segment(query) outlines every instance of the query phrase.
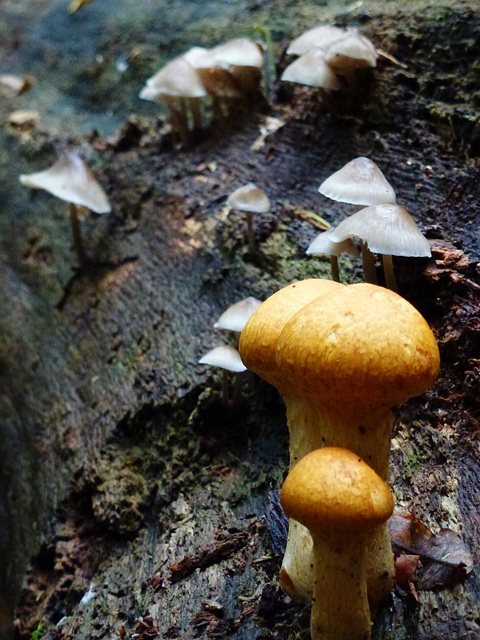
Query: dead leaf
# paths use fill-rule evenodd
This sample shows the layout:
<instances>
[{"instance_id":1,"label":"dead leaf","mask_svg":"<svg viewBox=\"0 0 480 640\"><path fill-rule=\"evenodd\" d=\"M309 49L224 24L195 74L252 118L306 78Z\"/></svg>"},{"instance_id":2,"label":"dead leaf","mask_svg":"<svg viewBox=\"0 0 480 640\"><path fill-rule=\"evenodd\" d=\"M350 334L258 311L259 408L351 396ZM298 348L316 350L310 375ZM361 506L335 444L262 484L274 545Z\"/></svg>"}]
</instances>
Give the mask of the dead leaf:
<instances>
[{"instance_id":1,"label":"dead leaf","mask_svg":"<svg viewBox=\"0 0 480 640\"><path fill-rule=\"evenodd\" d=\"M438 587L456 584L465 578L473 570L473 558L458 534L449 529L441 529L437 535L433 534L427 526L416 517L414 511L410 513L394 512L390 522L390 530L393 549L397 564L402 555L417 556L421 559L421 566L414 568L407 580L414 579L418 589L427 590ZM399 572L401 582L412 568L413 559L408 560L404 559L400 561Z\"/></svg>"},{"instance_id":2,"label":"dead leaf","mask_svg":"<svg viewBox=\"0 0 480 640\"><path fill-rule=\"evenodd\" d=\"M403 553L395 559L395 579L397 583L406 586L409 584L418 565L420 560L420 555L405 554Z\"/></svg>"}]
</instances>

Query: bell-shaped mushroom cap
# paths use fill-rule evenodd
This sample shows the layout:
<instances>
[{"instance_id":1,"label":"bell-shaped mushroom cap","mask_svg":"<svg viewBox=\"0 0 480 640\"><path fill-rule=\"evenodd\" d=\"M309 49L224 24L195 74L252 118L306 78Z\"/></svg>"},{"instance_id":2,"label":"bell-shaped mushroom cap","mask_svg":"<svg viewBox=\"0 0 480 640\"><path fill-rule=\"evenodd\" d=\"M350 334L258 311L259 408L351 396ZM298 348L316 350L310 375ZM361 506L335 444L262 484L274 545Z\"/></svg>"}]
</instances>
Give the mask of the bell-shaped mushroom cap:
<instances>
[{"instance_id":1,"label":"bell-shaped mushroom cap","mask_svg":"<svg viewBox=\"0 0 480 640\"><path fill-rule=\"evenodd\" d=\"M159 90L152 86L145 85L139 94L139 98L150 101L157 102L162 102L162 91Z\"/></svg>"},{"instance_id":2,"label":"bell-shaped mushroom cap","mask_svg":"<svg viewBox=\"0 0 480 640\"><path fill-rule=\"evenodd\" d=\"M86 164L76 153L67 152L62 154L55 164L43 171L27 175L19 175L20 182L28 187L46 190L53 195L73 204L85 207L98 214L111 212L111 206L104 191Z\"/></svg>"},{"instance_id":3,"label":"bell-shaped mushroom cap","mask_svg":"<svg viewBox=\"0 0 480 640\"><path fill-rule=\"evenodd\" d=\"M205 364L218 367L235 372L241 372L245 371L247 367L242 362L239 352L234 347L228 346L220 346L213 349L206 354L199 360L199 364Z\"/></svg>"},{"instance_id":4,"label":"bell-shaped mushroom cap","mask_svg":"<svg viewBox=\"0 0 480 640\"><path fill-rule=\"evenodd\" d=\"M160 93L169 96L191 98L198 98L206 96L207 93L199 74L196 70L183 56L175 59L166 65L153 76L147 80L146 84ZM152 99L146 97L144 99Z\"/></svg>"},{"instance_id":5,"label":"bell-shaped mushroom cap","mask_svg":"<svg viewBox=\"0 0 480 640\"><path fill-rule=\"evenodd\" d=\"M240 335L239 350L243 361L250 370L256 373L265 380L278 388L281 386L276 359L277 347L278 340L285 325L299 310L318 297L327 295L338 288L344 288L341 284L330 280L318 279L307 279L289 285L276 292L260 305L258 309L254 312Z\"/></svg>"},{"instance_id":6,"label":"bell-shaped mushroom cap","mask_svg":"<svg viewBox=\"0 0 480 640\"><path fill-rule=\"evenodd\" d=\"M338 256L342 253L346 252L353 256L357 257L361 254L359 250L350 239L348 238L340 242L333 241L331 236L335 229L327 229L329 230L319 233L306 250L306 255L325 255Z\"/></svg>"},{"instance_id":7,"label":"bell-shaped mushroom cap","mask_svg":"<svg viewBox=\"0 0 480 640\"><path fill-rule=\"evenodd\" d=\"M227 205L233 209L241 211L256 213L265 213L269 211L270 207L270 202L266 194L253 183L249 183L235 190L227 199Z\"/></svg>"},{"instance_id":8,"label":"bell-shaped mushroom cap","mask_svg":"<svg viewBox=\"0 0 480 640\"><path fill-rule=\"evenodd\" d=\"M396 202L396 193L388 182L379 168L374 162L365 157L359 157L347 163L347 164L324 181L318 189L321 194L336 201L360 205L372 205Z\"/></svg>"},{"instance_id":9,"label":"bell-shaped mushroom cap","mask_svg":"<svg viewBox=\"0 0 480 640\"><path fill-rule=\"evenodd\" d=\"M227 41L226 43L217 46L213 49L213 53L218 64L222 66L244 66L261 68L263 64L263 55L261 50L257 44L248 38L238 38Z\"/></svg>"},{"instance_id":10,"label":"bell-shaped mushroom cap","mask_svg":"<svg viewBox=\"0 0 480 640\"><path fill-rule=\"evenodd\" d=\"M297 59L286 68L281 77L281 81L288 81L303 84L308 86L319 87L328 90L337 91L341 89L341 85L334 71L325 61L325 53L319 49L314 49L304 54Z\"/></svg>"},{"instance_id":11,"label":"bell-shaped mushroom cap","mask_svg":"<svg viewBox=\"0 0 480 640\"><path fill-rule=\"evenodd\" d=\"M422 234L414 220L404 208L395 204L381 204L362 209L339 224L337 228L333 230L331 240L341 242L348 238L357 237L366 243L371 252L379 254L412 257L431 257L431 251L428 241Z\"/></svg>"},{"instance_id":12,"label":"bell-shaped mushroom cap","mask_svg":"<svg viewBox=\"0 0 480 640\"><path fill-rule=\"evenodd\" d=\"M187 51L182 57L185 60L196 69L207 68L214 68L218 63L213 49L209 49L202 47L194 46Z\"/></svg>"},{"instance_id":13,"label":"bell-shaped mushroom cap","mask_svg":"<svg viewBox=\"0 0 480 640\"><path fill-rule=\"evenodd\" d=\"M313 49L318 48L325 51L335 42L345 37L347 32L343 29L330 25L320 25L306 31L292 41L289 46L286 53L289 55L302 55Z\"/></svg>"},{"instance_id":14,"label":"bell-shaped mushroom cap","mask_svg":"<svg viewBox=\"0 0 480 640\"><path fill-rule=\"evenodd\" d=\"M214 324L214 328L222 329L239 332L242 331L246 323L257 308L261 305L261 301L253 297L247 297L247 298L232 305L224 312Z\"/></svg>"},{"instance_id":15,"label":"bell-shaped mushroom cap","mask_svg":"<svg viewBox=\"0 0 480 640\"><path fill-rule=\"evenodd\" d=\"M288 474L281 491L281 502L287 516L293 518L304 525L313 533L320 533L324 531L349 531L356 532L372 528L386 522L393 512L394 504L392 493L386 483L357 455L346 449L335 447L326 447L311 452L301 459Z\"/></svg>"},{"instance_id":16,"label":"bell-shaped mushroom cap","mask_svg":"<svg viewBox=\"0 0 480 640\"><path fill-rule=\"evenodd\" d=\"M331 45L326 52L326 61L334 67L338 72L343 71L349 72L355 69L369 67L376 67L376 63L378 56L376 49L370 40L356 31L347 34L344 38L338 40Z\"/></svg>"},{"instance_id":17,"label":"bell-shaped mushroom cap","mask_svg":"<svg viewBox=\"0 0 480 640\"><path fill-rule=\"evenodd\" d=\"M372 284L360 283L341 287L303 307L284 327L277 341L277 366L286 377L324 405L349 414L361 415L367 411L381 411L392 408L425 391L432 385L439 372L439 352L435 338L426 321L412 305L393 291Z\"/></svg>"},{"instance_id":18,"label":"bell-shaped mushroom cap","mask_svg":"<svg viewBox=\"0 0 480 640\"><path fill-rule=\"evenodd\" d=\"M214 96L222 98L238 98L241 94L237 84L232 75L225 69L221 67L216 57L215 50L201 47L193 47L182 56L197 72L207 92Z\"/></svg>"}]
</instances>

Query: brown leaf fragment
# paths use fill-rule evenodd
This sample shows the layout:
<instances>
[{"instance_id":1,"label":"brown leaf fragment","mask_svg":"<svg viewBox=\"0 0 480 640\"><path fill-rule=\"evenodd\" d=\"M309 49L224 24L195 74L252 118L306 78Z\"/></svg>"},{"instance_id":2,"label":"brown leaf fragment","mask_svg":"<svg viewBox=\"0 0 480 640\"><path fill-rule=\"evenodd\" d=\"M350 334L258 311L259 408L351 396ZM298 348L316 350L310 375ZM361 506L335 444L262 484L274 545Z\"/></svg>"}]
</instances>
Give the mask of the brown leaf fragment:
<instances>
[{"instance_id":1,"label":"brown leaf fragment","mask_svg":"<svg viewBox=\"0 0 480 640\"><path fill-rule=\"evenodd\" d=\"M395 559L395 578L396 582L404 586L408 586L419 563L420 559L420 555L415 555L403 553Z\"/></svg>"},{"instance_id":2,"label":"brown leaf fragment","mask_svg":"<svg viewBox=\"0 0 480 640\"><path fill-rule=\"evenodd\" d=\"M473 569L473 559L459 535L450 529L442 529L438 534L431 537L428 543L424 540L419 541L415 546L422 558L423 566L418 582L418 588L424 590L431 589L435 587L455 584L462 581Z\"/></svg>"},{"instance_id":3,"label":"brown leaf fragment","mask_svg":"<svg viewBox=\"0 0 480 640\"><path fill-rule=\"evenodd\" d=\"M170 567L171 572L169 578L171 583L175 583L182 579L189 576L198 568L204 568L218 563L225 559L246 545L248 541L248 534L244 532L240 532L225 537L217 543L209 545L198 555L193 557L186 557L178 563L174 564Z\"/></svg>"},{"instance_id":4,"label":"brown leaf fragment","mask_svg":"<svg viewBox=\"0 0 480 640\"><path fill-rule=\"evenodd\" d=\"M391 536L392 547L395 557L399 556L411 547L413 531L412 522L414 517L412 513L397 511L395 511L389 520L390 538Z\"/></svg>"},{"instance_id":5,"label":"brown leaf fragment","mask_svg":"<svg viewBox=\"0 0 480 640\"><path fill-rule=\"evenodd\" d=\"M153 620L152 616L145 616L147 617L137 619L137 626L132 634L132 638L137 638L141 640L147 640L151 638L156 638L158 635L158 629Z\"/></svg>"},{"instance_id":6,"label":"brown leaf fragment","mask_svg":"<svg viewBox=\"0 0 480 640\"><path fill-rule=\"evenodd\" d=\"M418 519L412 510L412 513L395 512L390 521L390 530L393 550L396 560L396 573L397 581L402 584L414 578L418 589L426 590L458 583L468 575L473 569L473 559L459 535L450 529L442 529L438 534L434 535L425 524ZM408 560L404 556L417 556L421 561L422 565L416 569L417 564L412 570L414 559ZM399 563L398 570L399 577L397 577L397 563Z\"/></svg>"}]
</instances>

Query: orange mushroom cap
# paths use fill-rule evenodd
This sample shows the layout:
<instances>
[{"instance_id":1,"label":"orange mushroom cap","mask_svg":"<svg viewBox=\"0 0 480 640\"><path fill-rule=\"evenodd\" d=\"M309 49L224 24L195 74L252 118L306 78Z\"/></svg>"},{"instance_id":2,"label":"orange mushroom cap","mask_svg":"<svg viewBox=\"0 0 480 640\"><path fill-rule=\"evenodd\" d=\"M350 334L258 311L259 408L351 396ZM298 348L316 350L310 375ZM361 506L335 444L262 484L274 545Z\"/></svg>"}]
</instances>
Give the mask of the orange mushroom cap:
<instances>
[{"instance_id":1,"label":"orange mushroom cap","mask_svg":"<svg viewBox=\"0 0 480 640\"><path fill-rule=\"evenodd\" d=\"M242 359L247 368L256 373L263 379L279 388L277 384L279 377L276 361L277 342L286 323L303 307L319 296L324 296L344 286L331 280L315 279L307 279L289 285L276 292L260 305L258 309L254 312L245 326L240 336L239 349Z\"/></svg>"},{"instance_id":2,"label":"orange mushroom cap","mask_svg":"<svg viewBox=\"0 0 480 640\"><path fill-rule=\"evenodd\" d=\"M426 391L433 383L439 372L439 352L435 338L426 321L410 303L394 292L375 285L362 283L342 287L302 308L284 327L276 342L277 350L276 364L287 380L295 381L297 387L318 400L325 406L335 406L341 411L363 411L375 408L390 408Z\"/></svg>"},{"instance_id":3,"label":"orange mushroom cap","mask_svg":"<svg viewBox=\"0 0 480 640\"><path fill-rule=\"evenodd\" d=\"M287 516L293 518L308 528L312 534L335 530L359 531L371 528L383 523L391 516L394 506L393 498L387 484L357 455L346 449L335 447L326 447L311 452L299 461L287 476L281 491L281 502Z\"/></svg>"}]
</instances>

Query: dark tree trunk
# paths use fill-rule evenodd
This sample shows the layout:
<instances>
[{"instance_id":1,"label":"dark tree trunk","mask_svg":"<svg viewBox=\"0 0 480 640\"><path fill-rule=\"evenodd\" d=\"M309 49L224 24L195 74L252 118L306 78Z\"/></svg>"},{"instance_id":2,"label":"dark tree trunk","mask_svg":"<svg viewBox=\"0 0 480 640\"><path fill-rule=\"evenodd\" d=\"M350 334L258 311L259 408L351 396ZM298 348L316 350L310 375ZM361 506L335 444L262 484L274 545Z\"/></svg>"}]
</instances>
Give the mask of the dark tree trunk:
<instances>
[{"instance_id":1,"label":"dark tree trunk","mask_svg":"<svg viewBox=\"0 0 480 640\"><path fill-rule=\"evenodd\" d=\"M416 305L433 327L441 349L442 372L433 390L400 408L393 441L392 485L398 507L416 507L417 515L435 531L445 526L460 532L474 558L474 569L460 585L412 594L399 590L391 607L380 613L374 637L421 640L480 636L479 552L480 450L478 438L480 362L478 198L480 133L479 96L480 15L472 3L408 3L408 12L391 3L368 3L341 14L314 3L259 2L247 10L244 3L220 3L225 13L214 17L198 3L145 3L145 10L125 16L130 3L97 0L70 17L63 1L0 6L0 72L33 73L38 83L24 96L2 95L0 102L1 303L0 320L0 635L28 638L35 629L49 639L148 638L231 637L237 639L307 637L308 615L281 595L276 578L284 534L270 493L279 488L287 467L288 448L284 411L274 390L242 373L243 400L233 408L221 403L221 374L196 364L200 356L215 345L236 340L211 327L227 306L250 295L263 299L295 278L330 277L329 260L312 260L303 254L318 230L303 218L310 209L335 224L352 211L317 194L319 182L352 158L365 154L379 165L433 245L433 260L394 259L400 293ZM253 152L265 116L240 115L234 125L211 126L189 151L173 150L155 108L135 100L144 80L169 58L199 42L199 29L206 26L206 45L239 35L247 33L256 21L271 27L281 68L288 62L283 52L289 37L321 21L360 27L378 47L399 59L400 65L382 58L376 70L366 75L358 97L334 100L327 112L309 87L280 86L271 113L284 124ZM78 272L65 205L42 192L30 193L18 183L18 175L46 167L64 146L78 147L111 197L113 213L81 222L87 257L96 264ZM253 219L258 254L249 254L245 217L223 209L227 194L250 180L265 190L273 204L271 212ZM8 113L25 107L40 110L41 123L35 131L20 131L8 124ZM360 279L361 263L340 258L341 281ZM127 120L128 111L148 114L130 117L115 137L89 131ZM174 13L190 16L182 29L172 26ZM76 59L76 40L88 43ZM125 59L129 68L121 74L118 63Z\"/></svg>"}]
</instances>

